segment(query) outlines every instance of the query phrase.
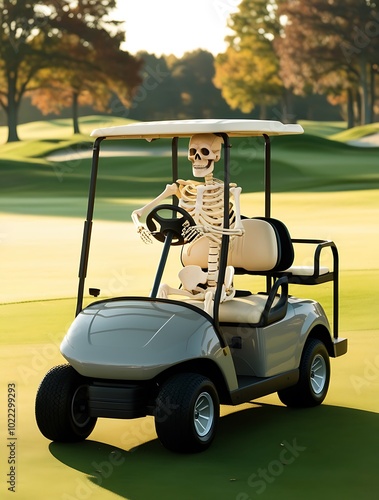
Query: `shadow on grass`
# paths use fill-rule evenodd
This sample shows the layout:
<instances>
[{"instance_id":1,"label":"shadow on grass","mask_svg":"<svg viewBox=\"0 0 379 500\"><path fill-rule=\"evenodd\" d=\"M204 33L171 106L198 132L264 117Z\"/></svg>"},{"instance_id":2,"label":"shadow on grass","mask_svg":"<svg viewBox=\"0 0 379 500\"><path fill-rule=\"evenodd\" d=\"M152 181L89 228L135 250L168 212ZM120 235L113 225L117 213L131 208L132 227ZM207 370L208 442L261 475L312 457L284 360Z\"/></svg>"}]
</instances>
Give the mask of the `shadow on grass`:
<instances>
[{"instance_id":1,"label":"shadow on grass","mask_svg":"<svg viewBox=\"0 0 379 500\"><path fill-rule=\"evenodd\" d=\"M378 423L378 414L355 409L327 406L301 410L291 410L281 406L253 404L251 408L225 416L220 421L217 436L210 449L203 453L194 455L176 455L164 449L158 440L149 441L129 451L103 443L88 441L73 445L52 443L49 450L55 458L64 464L87 475L70 488L72 498L86 498L95 489L101 488L131 500L143 500L154 498L189 500L198 499L223 499L248 500L253 498L319 500L320 495L327 499L334 498L375 500L378 492L377 451L379 446Z\"/></svg>"}]
</instances>

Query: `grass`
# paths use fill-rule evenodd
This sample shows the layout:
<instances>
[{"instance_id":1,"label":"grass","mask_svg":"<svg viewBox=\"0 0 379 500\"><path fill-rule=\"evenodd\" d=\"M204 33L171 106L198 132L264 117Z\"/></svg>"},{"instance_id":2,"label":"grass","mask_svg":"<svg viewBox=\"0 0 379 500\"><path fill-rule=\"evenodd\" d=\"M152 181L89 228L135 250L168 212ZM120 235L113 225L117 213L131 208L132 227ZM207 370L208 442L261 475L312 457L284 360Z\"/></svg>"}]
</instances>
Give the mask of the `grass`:
<instances>
[{"instance_id":1,"label":"grass","mask_svg":"<svg viewBox=\"0 0 379 500\"><path fill-rule=\"evenodd\" d=\"M13 210L17 213L38 213L37 203L13 205L12 199L17 195L22 198L40 200L44 203L43 198L79 198L87 195L91 163L90 158L84 158L79 154L91 148L88 136L71 139L66 138L56 143L51 139L43 141L32 140L27 143L4 145L0 147L0 167L2 178L0 189L0 209L8 211ZM359 148L313 135L305 134L298 137L282 137L273 139L273 164L272 187L274 192L314 192L371 189L379 189L379 175L376 148ZM166 153L169 149L166 141L152 143L153 157L128 156L120 157L104 157L100 163L98 194L102 199L125 198L148 198L161 191L166 183L171 181L169 159L161 154L157 154L157 148ZM233 141L233 150L231 176L233 181L243 186L244 193L262 191L262 165L263 143L257 139ZM46 156L55 151L67 150L68 145L73 155L69 161L61 162L49 160ZM184 155L179 158L179 176L186 179L190 174L189 163ZM72 206L54 206L53 211L58 215L73 215ZM222 176L222 163L216 165L215 176ZM141 143L132 141L131 148L141 147ZM182 149L186 147L186 140L181 145Z\"/></svg>"},{"instance_id":2,"label":"grass","mask_svg":"<svg viewBox=\"0 0 379 500\"><path fill-rule=\"evenodd\" d=\"M19 126L18 129L19 136L22 141L39 140L61 140L71 139L73 134L72 119L58 119L26 123ZM88 138L93 129L98 128L121 125L133 120L130 120L104 115L95 115L80 118L80 131ZM0 141L5 143L7 136L7 128L4 126L0 128Z\"/></svg>"},{"instance_id":3,"label":"grass","mask_svg":"<svg viewBox=\"0 0 379 500\"><path fill-rule=\"evenodd\" d=\"M330 122L320 121L302 120L298 121L303 127L306 132L307 133L318 136L326 138L330 138L331 135L341 132L346 130L346 122Z\"/></svg>"},{"instance_id":4,"label":"grass","mask_svg":"<svg viewBox=\"0 0 379 500\"><path fill-rule=\"evenodd\" d=\"M0 302L0 392L3 403L0 413L1 498L12 495L7 490L6 403L7 383L17 383L17 498L27 500L31 498L68 500L86 498L97 500L162 498L176 500L215 498L223 500L248 500L256 498L303 500L316 500L320 497L373 500L377 498L377 477L379 364L378 319L375 293L378 281L379 213L378 150L353 148L327 138L339 128L338 124L312 124L314 135L273 140L273 216L284 220L294 237L324 237L336 240L340 255L340 313L341 335L349 338L349 354L332 361L332 381L325 404L315 409L293 411L283 408L275 394L236 408L224 407L216 439L212 447L204 454L193 456L177 456L166 451L157 441L152 417L129 421L101 419L87 442L76 445L50 444L39 432L34 421L34 400L39 383L50 367L63 362L58 347L74 316L80 242L85 214L90 161L81 159L58 165L45 158L55 150L87 147L88 136L71 139L68 121L30 125L19 131L31 142L0 146L0 208L2 215L0 230L2 288ZM160 192L169 178L167 171L169 158L155 154L160 145L153 143L153 157L105 158L101 165L101 178L87 285L100 287L103 294L127 294L137 286L148 292L161 249L158 243L150 247L142 245L129 220L133 209ZM246 215L262 214L261 168L262 145L258 140L252 155L242 140L233 144L232 179L243 186L242 209ZM330 313L330 283L316 287L293 287L291 293L318 299ZM167 283L176 278L178 257L174 254ZM188 162L184 156L180 159L181 176L189 177ZM280 460L290 445L295 451L284 456L293 460L285 465ZM309 263L308 253L297 253L301 264ZM47 140L41 142L36 136L40 125ZM99 126L89 117L85 124L92 128ZM140 177L141 168L148 179L144 183Z\"/></svg>"},{"instance_id":5,"label":"grass","mask_svg":"<svg viewBox=\"0 0 379 500\"><path fill-rule=\"evenodd\" d=\"M379 133L379 123L372 123L374 124L369 124L355 127L351 129L342 131L338 133L331 135L330 138L334 140L339 141L345 142L347 141L360 139L367 136Z\"/></svg>"},{"instance_id":6,"label":"grass","mask_svg":"<svg viewBox=\"0 0 379 500\"><path fill-rule=\"evenodd\" d=\"M51 444L41 436L34 422L34 398L40 381L49 368L63 361L59 353L59 343L67 325L67 315L72 305L68 300L20 304L18 311L20 318L18 328L30 333L30 338L21 344L10 343L0 348L1 375L0 390L5 395L8 381L17 384L17 497L23 500L31 498L51 499L91 498L105 500L120 498L135 500L154 498L190 500L194 498L245 499L259 498L262 492L268 497L301 500L306 496L312 500L317 500L322 493L327 499L342 496L347 500L356 500L364 482L365 500L375 500L377 495L376 472L376 457L379 440L377 430L379 377L375 371L378 355L375 331L360 330L349 333L349 355L332 361L332 380L327 399L320 408L294 411L285 409L274 395L234 408L225 407L215 442L206 453L194 456L176 456L166 451L157 441L152 418L148 417L131 421L100 419L93 433L85 443L74 445ZM1 463L7 468L7 451L4 445L0 453ZM283 454L283 448L295 447L296 452ZM281 456L292 461L281 466ZM4 443L6 426L4 420L2 427ZM46 476L50 482L46 488ZM318 480L314 482L315 470Z\"/></svg>"}]
</instances>

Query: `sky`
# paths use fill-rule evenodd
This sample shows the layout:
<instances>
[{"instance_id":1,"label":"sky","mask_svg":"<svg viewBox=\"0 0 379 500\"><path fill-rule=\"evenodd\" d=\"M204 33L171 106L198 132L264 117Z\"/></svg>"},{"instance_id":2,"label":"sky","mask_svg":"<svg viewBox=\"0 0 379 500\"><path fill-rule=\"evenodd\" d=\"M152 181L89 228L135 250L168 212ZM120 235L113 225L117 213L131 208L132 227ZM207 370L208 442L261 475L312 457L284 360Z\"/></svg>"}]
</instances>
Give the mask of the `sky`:
<instances>
[{"instance_id":1,"label":"sky","mask_svg":"<svg viewBox=\"0 0 379 500\"><path fill-rule=\"evenodd\" d=\"M230 13L237 10L237 7L241 0L191 0L187 1L175 0L117 0L118 6L112 17L115 19L125 21L124 27L126 34L126 41L122 49L134 54L141 50L158 55L167 54L173 54L180 58L185 52L201 49L207 50L215 55L226 50L224 39L227 34L227 19Z\"/></svg>"}]
</instances>

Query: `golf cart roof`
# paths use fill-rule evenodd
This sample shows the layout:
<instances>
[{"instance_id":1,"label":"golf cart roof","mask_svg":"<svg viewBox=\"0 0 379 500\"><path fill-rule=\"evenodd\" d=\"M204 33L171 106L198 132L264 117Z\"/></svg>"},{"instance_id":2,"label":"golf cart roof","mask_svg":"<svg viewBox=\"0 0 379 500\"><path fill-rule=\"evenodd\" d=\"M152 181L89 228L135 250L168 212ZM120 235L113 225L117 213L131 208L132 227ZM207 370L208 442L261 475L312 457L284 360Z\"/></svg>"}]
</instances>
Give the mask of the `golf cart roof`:
<instances>
[{"instance_id":1,"label":"golf cart roof","mask_svg":"<svg viewBox=\"0 0 379 500\"><path fill-rule=\"evenodd\" d=\"M226 133L231 137L240 137L261 136L265 134L269 136L299 134L303 133L303 128L297 124L283 124L279 121L267 120L233 119L202 119L194 120L176 120L144 122L137 122L119 126L96 129L91 133L91 137L98 138L100 137L113 139L122 138L138 138L150 140L158 138L189 137L195 134L206 133Z\"/></svg>"}]
</instances>

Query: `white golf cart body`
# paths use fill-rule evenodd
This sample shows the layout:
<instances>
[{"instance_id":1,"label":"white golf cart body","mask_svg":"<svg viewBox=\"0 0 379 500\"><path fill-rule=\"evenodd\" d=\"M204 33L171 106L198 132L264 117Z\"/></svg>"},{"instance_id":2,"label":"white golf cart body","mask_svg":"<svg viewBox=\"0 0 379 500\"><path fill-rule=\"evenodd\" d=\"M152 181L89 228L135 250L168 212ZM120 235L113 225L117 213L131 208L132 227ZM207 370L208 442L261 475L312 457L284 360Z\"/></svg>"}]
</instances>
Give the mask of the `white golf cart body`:
<instances>
[{"instance_id":1,"label":"white golf cart body","mask_svg":"<svg viewBox=\"0 0 379 500\"><path fill-rule=\"evenodd\" d=\"M94 130L91 135L95 138L87 217L85 224L79 275L77 315L61 345L61 353L82 379L88 390L88 410L90 417L135 418L154 413L157 393L167 382L184 374L199 374L214 383L220 403L235 405L275 392L289 389L299 383L304 346L313 339L323 344L330 358L347 352L347 340L338 336L338 252L333 242L326 240L291 240L283 224L270 216L270 136L300 134L304 131L300 125L285 125L276 121L248 120L178 120L171 121L140 123ZM265 137L265 199L264 216L244 219L245 234L239 238L236 251L230 252L229 235L222 235L219 277L212 316L203 311L203 301L178 298L160 299L157 295L170 245L165 243L150 297L127 296L95 301L83 309L83 297L90 244L100 147L103 140L143 139L149 141L162 138L172 138L172 170L173 182L178 178L178 140L200 133L220 134L223 139L224 183L227 193L230 179L230 139L236 137ZM237 274L266 276L266 290L259 293L239 289L232 300L220 303L222 281L227 265L233 265ZM333 282L333 333L322 306L314 300L293 297L288 294L290 284L317 285L328 281ZM314 245L314 264L306 268L293 266L293 242ZM194 264L204 267L204 243L194 242L190 252L191 243L183 248L182 261L184 265ZM320 257L324 249L333 253L333 269L321 266ZM255 266L263 253L272 255L275 264ZM265 248L257 249L257 242L264 241ZM125 158L125 170L128 164L133 158ZM229 200L225 195L225 206L229 210ZM100 290L92 289L92 294L97 296ZM224 224L228 225L227 215Z\"/></svg>"}]
</instances>

